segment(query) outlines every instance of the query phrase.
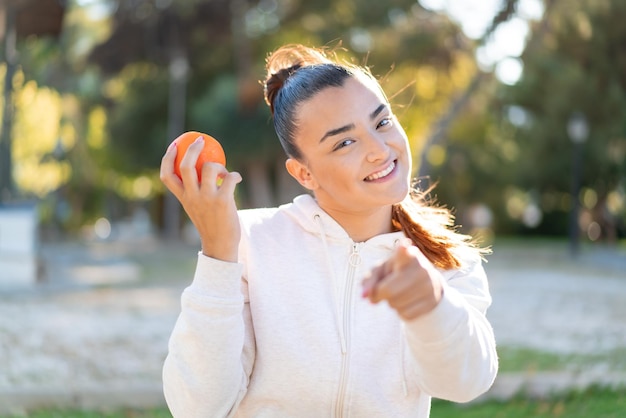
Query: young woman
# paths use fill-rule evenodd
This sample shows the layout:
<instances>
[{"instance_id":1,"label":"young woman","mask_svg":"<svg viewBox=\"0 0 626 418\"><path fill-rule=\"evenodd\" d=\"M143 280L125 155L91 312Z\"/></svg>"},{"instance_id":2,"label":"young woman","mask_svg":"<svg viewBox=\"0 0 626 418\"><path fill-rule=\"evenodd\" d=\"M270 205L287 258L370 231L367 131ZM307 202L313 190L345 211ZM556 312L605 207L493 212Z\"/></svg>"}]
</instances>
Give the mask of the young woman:
<instances>
[{"instance_id":1,"label":"young woman","mask_svg":"<svg viewBox=\"0 0 626 418\"><path fill-rule=\"evenodd\" d=\"M322 51L289 44L268 57L265 96L273 114L275 129L287 155L286 169L310 193L299 196L291 203L275 208L237 210L233 192L241 177L217 164L205 163L200 184L193 169L202 144L200 140L189 148L181 164L182 182L174 173L175 146L166 151L161 168L161 180L178 198L200 234L202 245L193 282L183 293L181 313L171 337L163 372L165 398L175 418L220 417L429 417L431 396L465 403L490 388L498 368L493 331L484 314L491 301L480 252L466 237L453 231L449 212L428 205L410 186L411 158L407 138L379 84L365 68L332 62ZM225 176L220 187L214 179Z\"/></svg>"}]
</instances>

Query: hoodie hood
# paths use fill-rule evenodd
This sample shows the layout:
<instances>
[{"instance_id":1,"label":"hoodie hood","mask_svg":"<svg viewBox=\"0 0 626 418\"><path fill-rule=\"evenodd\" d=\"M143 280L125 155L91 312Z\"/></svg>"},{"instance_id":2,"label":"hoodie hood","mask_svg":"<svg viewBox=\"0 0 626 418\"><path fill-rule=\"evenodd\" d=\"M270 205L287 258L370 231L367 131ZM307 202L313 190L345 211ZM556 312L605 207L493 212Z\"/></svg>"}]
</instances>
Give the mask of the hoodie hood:
<instances>
[{"instance_id":1,"label":"hoodie hood","mask_svg":"<svg viewBox=\"0 0 626 418\"><path fill-rule=\"evenodd\" d=\"M282 206L281 209L284 209L284 213L301 226L307 232L317 235L321 233L319 221L321 221L324 228L324 232L328 238L343 240L349 240L350 238L346 231L327 213L318 205L316 200L310 195L304 194L296 197L292 203Z\"/></svg>"},{"instance_id":2,"label":"hoodie hood","mask_svg":"<svg viewBox=\"0 0 626 418\"><path fill-rule=\"evenodd\" d=\"M325 239L332 240L342 240L354 242L342 226L318 205L316 201L311 195L304 194L296 197L292 203L281 206L281 210L295 222L299 224L304 230L315 235L325 235ZM405 234L401 231L377 235L366 241L367 244L384 247L390 249L394 247L398 240L404 238Z\"/></svg>"}]
</instances>

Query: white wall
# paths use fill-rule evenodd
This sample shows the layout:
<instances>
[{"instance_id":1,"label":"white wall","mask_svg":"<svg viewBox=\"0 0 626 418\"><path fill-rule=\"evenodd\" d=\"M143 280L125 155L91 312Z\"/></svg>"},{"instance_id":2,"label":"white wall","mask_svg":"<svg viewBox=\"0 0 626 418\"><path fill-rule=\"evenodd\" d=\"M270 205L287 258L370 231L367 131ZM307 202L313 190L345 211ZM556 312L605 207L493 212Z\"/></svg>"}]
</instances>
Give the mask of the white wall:
<instances>
[{"instance_id":1,"label":"white wall","mask_svg":"<svg viewBox=\"0 0 626 418\"><path fill-rule=\"evenodd\" d=\"M0 206L0 287L4 288L27 285L34 285L37 278L37 214L35 205L28 205Z\"/></svg>"}]
</instances>

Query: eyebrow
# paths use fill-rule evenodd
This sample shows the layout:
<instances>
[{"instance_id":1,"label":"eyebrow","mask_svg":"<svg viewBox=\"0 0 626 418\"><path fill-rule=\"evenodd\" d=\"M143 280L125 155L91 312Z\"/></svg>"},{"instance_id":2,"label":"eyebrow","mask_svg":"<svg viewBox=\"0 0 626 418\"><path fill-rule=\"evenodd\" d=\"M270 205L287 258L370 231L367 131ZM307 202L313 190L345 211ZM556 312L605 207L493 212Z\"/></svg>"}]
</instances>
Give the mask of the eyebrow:
<instances>
[{"instance_id":1,"label":"eyebrow","mask_svg":"<svg viewBox=\"0 0 626 418\"><path fill-rule=\"evenodd\" d=\"M329 137L343 133L348 131L354 128L356 126L352 123L335 129L330 130L324 134L324 136L320 139L320 143ZM387 105L383 103L378 106L370 115L370 119L376 118L387 106Z\"/></svg>"}]
</instances>

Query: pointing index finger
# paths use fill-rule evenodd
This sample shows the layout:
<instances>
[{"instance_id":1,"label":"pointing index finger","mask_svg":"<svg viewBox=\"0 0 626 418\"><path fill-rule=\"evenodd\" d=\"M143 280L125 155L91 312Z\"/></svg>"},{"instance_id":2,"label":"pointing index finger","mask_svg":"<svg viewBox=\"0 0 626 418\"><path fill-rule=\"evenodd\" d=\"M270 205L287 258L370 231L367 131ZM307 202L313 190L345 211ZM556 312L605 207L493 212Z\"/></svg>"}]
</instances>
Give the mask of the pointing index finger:
<instances>
[{"instance_id":1,"label":"pointing index finger","mask_svg":"<svg viewBox=\"0 0 626 418\"><path fill-rule=\"evenodd\" d=\"M394 269L397 270L401 269L405 267L416 259L418 259L421 254L419 249L415 246L411 240L407 238L400 241L397 246L392 257L392 264Z\"/></svg>"}]
</instances>

